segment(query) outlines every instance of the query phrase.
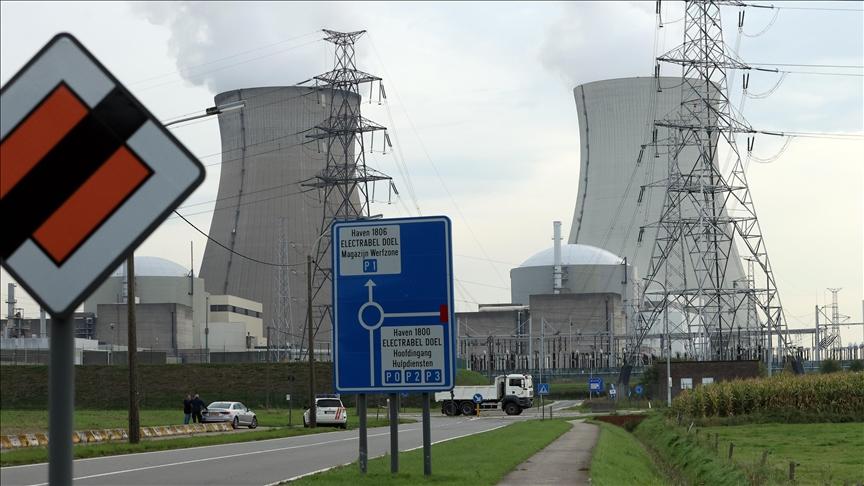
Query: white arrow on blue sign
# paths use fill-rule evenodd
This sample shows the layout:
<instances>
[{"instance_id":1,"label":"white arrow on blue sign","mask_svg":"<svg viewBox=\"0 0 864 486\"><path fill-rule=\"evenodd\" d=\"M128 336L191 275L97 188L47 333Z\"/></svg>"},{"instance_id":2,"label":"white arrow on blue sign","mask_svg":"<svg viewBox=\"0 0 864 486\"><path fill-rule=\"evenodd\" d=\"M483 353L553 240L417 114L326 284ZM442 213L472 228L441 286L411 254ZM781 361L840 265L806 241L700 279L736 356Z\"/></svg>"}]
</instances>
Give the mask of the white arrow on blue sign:
<instances>
[{"instance_id":1,"label":"white arrow on blue sign","mask_svg":"<svg viewBox=\"0 0 864 486\"><path fill-rule=\"evenodd\" d=\"M483 400L483 398L481 394L479 393L475 393L472 399L473 401L473 402L478 404L482 402Z\"/></svg>"}]
</instances>

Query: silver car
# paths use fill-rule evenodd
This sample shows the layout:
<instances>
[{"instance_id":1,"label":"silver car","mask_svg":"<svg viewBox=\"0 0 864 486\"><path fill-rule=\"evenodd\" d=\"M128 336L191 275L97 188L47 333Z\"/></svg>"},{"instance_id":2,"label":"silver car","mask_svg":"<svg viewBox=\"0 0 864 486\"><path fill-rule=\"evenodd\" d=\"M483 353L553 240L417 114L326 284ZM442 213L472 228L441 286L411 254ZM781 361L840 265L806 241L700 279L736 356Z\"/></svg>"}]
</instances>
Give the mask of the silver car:
<instances>
[{"instance_id":1,"label":"silver car","mask_svg":"<svg viewBox=\"0 0 864 486\"><path fill-rule=\"evenodd\" d=\"M217 402L213 402L207 406L206 410L202 412L202 418L203 422L230 422L235 430L243 425L253 429L258 426L257 416L253 411L240 402L230 402L221 401Z\"/></svg>"}]
</instances>

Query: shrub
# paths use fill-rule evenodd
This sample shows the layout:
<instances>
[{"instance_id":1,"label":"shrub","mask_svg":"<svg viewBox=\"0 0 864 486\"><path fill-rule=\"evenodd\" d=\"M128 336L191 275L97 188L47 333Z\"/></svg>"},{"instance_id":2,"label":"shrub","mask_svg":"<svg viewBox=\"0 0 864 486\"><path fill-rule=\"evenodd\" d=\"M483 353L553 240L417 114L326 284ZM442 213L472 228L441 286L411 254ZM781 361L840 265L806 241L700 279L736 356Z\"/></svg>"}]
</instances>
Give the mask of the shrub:
<instances>
[{"instance_id":1,"label":"shrub","mask_svg":"<svg viewBox=\"0 0 864 486\"><path fill-rule=\"evenodd\" d=\"M840 365L836 360L830 359L826 359L821 362L820 368L820 372L824 374L832 373L841 371L842 369Z\"/></svg>"},{"instance_id":2,"label":"shrub","mask_svg":"<svg viewBox=\"0 0 864 486\"><path fill-rule=\"evenodd\" d=\"M855 372L864 371L864 361L860 360L853 360L850 365L848 369L850 371Z\"/></svg>"}]
</instances>

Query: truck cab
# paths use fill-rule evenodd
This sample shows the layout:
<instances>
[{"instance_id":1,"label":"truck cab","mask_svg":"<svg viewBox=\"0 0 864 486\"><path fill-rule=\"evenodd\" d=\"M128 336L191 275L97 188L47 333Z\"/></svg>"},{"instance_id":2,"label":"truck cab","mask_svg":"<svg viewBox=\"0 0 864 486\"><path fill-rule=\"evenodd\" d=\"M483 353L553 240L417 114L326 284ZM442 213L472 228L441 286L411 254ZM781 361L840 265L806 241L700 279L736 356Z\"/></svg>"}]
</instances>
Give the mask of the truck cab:
<instances>
[{"instance_id":1,"label":"truck cab","mask_svg":"<svg viewBox=\"0 0 864 486\"><path fill-rule=\"evenodd\" d=\"M534 391L532 375L515 374L496 376L496 386L499 392L498 394L502 410L509 415L516 415L521 414L522 410L526 408L530 408L533 404L533 399Z\"/></svg>"}]
</instances>

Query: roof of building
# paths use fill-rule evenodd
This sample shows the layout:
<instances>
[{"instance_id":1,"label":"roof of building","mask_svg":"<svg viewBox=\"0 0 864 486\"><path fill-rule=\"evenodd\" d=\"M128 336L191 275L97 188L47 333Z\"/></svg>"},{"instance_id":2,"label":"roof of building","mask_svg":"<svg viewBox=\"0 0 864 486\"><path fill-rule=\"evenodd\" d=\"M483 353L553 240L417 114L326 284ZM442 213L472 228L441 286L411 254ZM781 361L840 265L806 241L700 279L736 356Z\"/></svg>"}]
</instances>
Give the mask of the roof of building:
<instances>
[{"instance_id":1,"label":"roof of building","mask_svg":"<svg viewBox=\"0 0 864 486\"><path fill-rule=\"evenodd\" d=\"M580 244L562 244L561 249L561 258L563 266L574 265L620 265L623 259L608 251L603 249L588 245ZM526 267L549 266L554 265L554 248L550 247L539 252L530 257L521 264L519 268Z\"/></svg>"},{"instance_id":2,"label":"roof of building","mask_svg":"<svg viewBox=\"0 0 864 486\"><path fill-rule=\"evenodd\" d=\"M134 259L134 272L136 277L151 276L185 277L189 275L189 270L174 262L160 257L144 256L136 256ZM121 277L124 275L126 266L124 262L112 275L112 277Z\"/></svg>"}]
</instances>

